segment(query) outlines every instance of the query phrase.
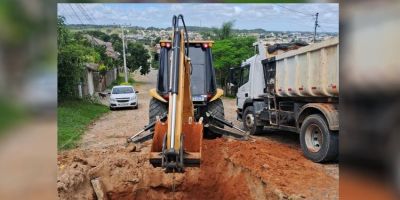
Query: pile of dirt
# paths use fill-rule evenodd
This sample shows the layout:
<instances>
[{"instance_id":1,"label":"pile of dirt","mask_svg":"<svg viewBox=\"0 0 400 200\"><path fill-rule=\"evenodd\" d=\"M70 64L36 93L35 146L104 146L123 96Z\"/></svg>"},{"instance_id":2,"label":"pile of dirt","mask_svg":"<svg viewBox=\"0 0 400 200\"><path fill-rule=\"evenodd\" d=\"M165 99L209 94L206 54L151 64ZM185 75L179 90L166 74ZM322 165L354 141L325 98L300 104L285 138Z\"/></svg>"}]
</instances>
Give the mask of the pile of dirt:
<instances>
[{"instance_id":1,"label":"pile of dirt","mask_svg":"<svg viewBox=\"0 0 400 200\"><path fill-rule=\"evenodd\" d=\"M139 151L131 152L121 146L113 146L102 149L88 150L78 149L62 152L58 158L59 173L58 178L58 190L60 199L95 199L95 194L89 181L98 177L104 185L104 190L109 199L287 199L338 199L338 180L331 176L327 175L322 166L313 163L305 159L299 150L271 141L263 139L250 141L242 141L220 138L213 140L203 140L202 163L200 168L188 168L184 174L175 174L175 179L173 180L173 174L165 174L161 169L152 167L148 161L148 155L150 142L143 144ZM173 182L176 188L174 193L172 193Z\"/></svg>"}]
</instances>

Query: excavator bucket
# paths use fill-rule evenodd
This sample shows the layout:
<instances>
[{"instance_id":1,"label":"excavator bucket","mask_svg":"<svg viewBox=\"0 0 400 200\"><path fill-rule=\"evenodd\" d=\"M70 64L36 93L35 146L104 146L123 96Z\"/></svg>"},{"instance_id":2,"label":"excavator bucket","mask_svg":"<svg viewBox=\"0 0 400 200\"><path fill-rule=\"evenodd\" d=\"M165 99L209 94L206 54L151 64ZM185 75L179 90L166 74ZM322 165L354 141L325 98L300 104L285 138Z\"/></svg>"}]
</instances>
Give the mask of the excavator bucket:
<instances>
[{"instance_id":1,"label":"excavator bucket","mask_svg":"<svg viewBox=\"0 0 400 200\"><path fill-rule=\"evenodd\" d=\"M191 123L184 123L182 129L183 145L180 146L183 147L183 163L185 167L200 167L201 152L203 132L203 126L202 122L193 122ZM151 147L150 158L150 163L155 167L162 167L163 163L163 150L165 150L166 140L166 135L168 128L168 124L160 121L157 121L155 125L155 129L153 138L153 142Z\"/></svg>"}]
</instances>

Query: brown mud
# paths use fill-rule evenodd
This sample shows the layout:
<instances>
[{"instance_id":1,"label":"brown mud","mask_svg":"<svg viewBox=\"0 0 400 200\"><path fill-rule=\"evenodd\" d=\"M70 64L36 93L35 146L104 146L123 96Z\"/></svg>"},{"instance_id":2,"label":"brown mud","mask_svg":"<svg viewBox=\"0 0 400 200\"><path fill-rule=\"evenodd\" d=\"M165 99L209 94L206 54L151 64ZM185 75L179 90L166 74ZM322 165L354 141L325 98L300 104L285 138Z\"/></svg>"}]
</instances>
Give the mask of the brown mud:
<instances>
[{"instance_id":1,"label":"brown mud","mask_svg":"<svg viewBox=\"0 0 400 200\"><path fill-rule=\"evenodd\" d=\"M95 194L90 183L92 179L99 178L103 184L105 192L109 199L338 199L338 180L331 176L326 174L324 168L305 159L298 150L289 147L273 141L262 140L240 141L230 139L220 138L213 140L203 140L202 164L200 168L187 168L186 172L182 174L175 173L175 193L172 192L173 174L165 174L161 169L152 167L148 162L149 142L143 145L139 151L130 152L127 148L117 146L96 150L73 150L61 153L58 158L59 173L58 184L59 198L64 199L96 199Z\"/></svg>"}]
</instances>

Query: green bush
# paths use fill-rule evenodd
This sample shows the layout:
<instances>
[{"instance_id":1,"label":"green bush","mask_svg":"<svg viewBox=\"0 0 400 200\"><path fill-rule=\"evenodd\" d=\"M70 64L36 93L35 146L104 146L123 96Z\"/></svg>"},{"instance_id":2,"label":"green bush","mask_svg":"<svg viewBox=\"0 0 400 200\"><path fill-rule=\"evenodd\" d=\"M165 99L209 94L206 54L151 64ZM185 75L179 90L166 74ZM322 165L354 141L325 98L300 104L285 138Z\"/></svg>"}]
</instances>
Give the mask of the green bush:
<instances>
[{"instance_id":1,"label":"green bush","mask_svg":"<svg viewBox=\"0 0 400 200\"><path fill-rule=\"evenodd\" d=\"M121 85L132 85L136 82L135 81L133 78L129 77L128 79L128 83L124 81L126 80L125 79L124 76L118 76L116 80L114 80L110 86L107 87L110 89L114 86Z\"/></svg>"},{"instance_id":2,"label":"green bush","mask_svg":"<svg viewBox=\"0 0 400 200\"><path fill-rule=\"evenodd\" d=\"M103 64L102 64L98 67L98 71L99 71L101 75L105 76L108 70L108 67Z\"/></svg>"}]
</instances>

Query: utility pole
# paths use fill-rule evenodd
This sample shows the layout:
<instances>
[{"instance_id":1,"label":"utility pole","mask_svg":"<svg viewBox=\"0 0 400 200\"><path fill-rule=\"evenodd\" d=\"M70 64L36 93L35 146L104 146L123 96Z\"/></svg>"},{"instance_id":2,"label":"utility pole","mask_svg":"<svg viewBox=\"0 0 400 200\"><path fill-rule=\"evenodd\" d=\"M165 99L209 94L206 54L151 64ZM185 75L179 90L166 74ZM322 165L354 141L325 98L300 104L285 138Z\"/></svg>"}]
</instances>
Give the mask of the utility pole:
<instances>
[{"instance_id":1,"label":"utility pole","mask_svg":"<svg viewBox=\"0 0 400 200\"><path fill-rule=\"evenodd\" d=\"M125 81L127 84L128 80L127 68L126 61L125 46L125 39L123 26L121 26L122 31L122 35L123 51L123 55L124 65Z\"/></svg>"},{"instance_id":2,"label":"utility pole","mask_svg":"<svg viewBox=\"0 0 400 200\"><path fill-rule=\"evenodd\" d=\"M318 17L319 13L316 13L315 23L314 32L313 42L315 43L316 39L316 30L319 25L318 22Z\"/></svg>"}]
</instances>

